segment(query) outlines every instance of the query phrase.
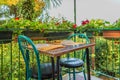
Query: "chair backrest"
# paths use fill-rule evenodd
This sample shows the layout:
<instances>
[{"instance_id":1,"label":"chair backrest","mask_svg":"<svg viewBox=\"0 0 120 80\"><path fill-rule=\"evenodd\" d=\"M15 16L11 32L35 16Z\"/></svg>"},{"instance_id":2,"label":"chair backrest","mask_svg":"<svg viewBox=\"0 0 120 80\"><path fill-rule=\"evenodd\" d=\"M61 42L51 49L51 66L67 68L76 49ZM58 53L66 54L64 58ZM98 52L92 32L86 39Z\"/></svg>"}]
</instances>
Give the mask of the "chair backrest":
<instances>
[{"instance_id":1,"label":"chair backrest","mask_svg":"<svg viewBox=\"0 0 120 80\"><path fill-rule=\"evenodd\" d=\"M86 44L90 43L90 41L88 37L83 33L75 33L71 35L66 39L71 40L73 40L75 42L85 43ZM81 56L82 60L85 60L85 57L86 55L84 50L79 50L81 51L75 51L73 55L71 56L73 57L75 57L80 58ZM68 53L67 57L69 58L70 56ZM83 54L80 54L81 53Z\"/></svg>"},{"instance_id":2,"label":"chair backrest","mask_svg":"<svg viewBox=\"0 0 120 80\"><path fill-rule=\"evenodd\" d=\"M89 39L85 34L81 33L75 33L71 35L66 39L71 40L69 39L74 38L75 43L76 41L76 37L80 38L84 38L86 40L85 43L90 43L90 40Z\"/></svg>"},{"instance_id":3,"label":"chair backrest","mask_svg":"<svg viewBox=\"0 0 120 80\"><path fill-rule=\"evenodd\" d=\"M34 55L35 57L35 59L37 63L36 63L38 70L38 80L41 80L41 76L40 65L39 53L31 39L23 35L19 35L18 38L18 42L19 48L21 52L24 59L24 60L26 67L26 78L27 80L30 79L31 75L31 73L30 60L31 59L30 57L31 51L30 53L31 50L27 48L29 47L27 46L31 46L32 47L32 53L34 53L36 53ZM32 55L33 55L33 54L32 54Z\"/></svg>"}]
</instances>

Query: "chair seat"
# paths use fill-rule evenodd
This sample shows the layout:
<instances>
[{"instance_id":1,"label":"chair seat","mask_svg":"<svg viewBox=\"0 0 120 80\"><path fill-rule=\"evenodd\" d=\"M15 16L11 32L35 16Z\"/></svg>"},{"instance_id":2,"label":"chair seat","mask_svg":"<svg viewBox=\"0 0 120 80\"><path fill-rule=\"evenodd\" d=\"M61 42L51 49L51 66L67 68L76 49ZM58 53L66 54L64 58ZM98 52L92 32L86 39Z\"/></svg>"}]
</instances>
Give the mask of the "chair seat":
<instances>
[{"instance_id":1,"label":"chair seat","mask_svg":"<svg viewBox=\"0 0 120 80\"><path fill-rule=\"evenodd\" d=\"M75 68L83 66L84 64L83 60L81 60L77 58L64 58L60 60L60 65L68 68Z\"/></svg>"},{"instance_id":2,"label":"chair seat","mask_svg":"<svg viewBox=\"0 0 120 80\"><path fill-rule=\"evenodd\" d=\"M52 78L52 64L50 63L42 63L44 64L40 64L41 70L41 75L42 79L47 79ZM38 70L36 66L33 66L32 69L32 78L33 78L37 79L38 77L38 71L37 73ZM55 65L55 71L56 75L54 76L57 76L57 70Z\"/></svg>"}]
</instances>

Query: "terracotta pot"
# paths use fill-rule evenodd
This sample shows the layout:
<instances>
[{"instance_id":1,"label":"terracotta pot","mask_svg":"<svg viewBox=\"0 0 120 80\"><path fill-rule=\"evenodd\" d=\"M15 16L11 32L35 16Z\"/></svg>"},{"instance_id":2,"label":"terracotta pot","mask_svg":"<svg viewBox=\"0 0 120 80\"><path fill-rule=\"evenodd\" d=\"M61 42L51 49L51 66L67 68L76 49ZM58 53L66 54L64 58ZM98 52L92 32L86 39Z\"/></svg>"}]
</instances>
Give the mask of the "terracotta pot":
<instances>
[{"instance_id":1,"label":"terracotta pot","mask_svg":"<svg viewBox=\"0 0 120 80\"><path fill-rule=\"evenodd\" d=\"M107 31L103 31L103 37L107 39L112 39L112 38L116 39L120 38L120 30L105 30Z\"/></svg>"}]
</instances>

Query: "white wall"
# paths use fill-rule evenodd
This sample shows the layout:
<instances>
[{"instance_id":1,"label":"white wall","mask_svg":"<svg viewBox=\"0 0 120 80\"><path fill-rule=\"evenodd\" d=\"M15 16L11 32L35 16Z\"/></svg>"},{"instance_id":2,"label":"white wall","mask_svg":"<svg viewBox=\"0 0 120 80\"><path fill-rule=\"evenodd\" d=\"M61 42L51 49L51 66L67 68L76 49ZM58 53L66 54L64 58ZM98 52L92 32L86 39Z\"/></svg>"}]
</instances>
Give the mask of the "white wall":
<instances>
[{"instance_id":1,"label":"white wall","mask_svg":"<svg viewBox=\"0 0 120 80\"><path fill-rule=\"evenodd\" d=\"M112 22L116 21L119 17L120 19L120 0L76 0L77 4L76 6L77 10L77 22L78 26L80 24L82 20L89 19L93 19L91 18L95 19L98 18L106 20ZM49 10L50 15L56 17L66 17L66 19L73 21L74 21L74 0L63 0L63 2L61 6L57 8L51 8L51 10Z\"/></svg>"}]
</instances>

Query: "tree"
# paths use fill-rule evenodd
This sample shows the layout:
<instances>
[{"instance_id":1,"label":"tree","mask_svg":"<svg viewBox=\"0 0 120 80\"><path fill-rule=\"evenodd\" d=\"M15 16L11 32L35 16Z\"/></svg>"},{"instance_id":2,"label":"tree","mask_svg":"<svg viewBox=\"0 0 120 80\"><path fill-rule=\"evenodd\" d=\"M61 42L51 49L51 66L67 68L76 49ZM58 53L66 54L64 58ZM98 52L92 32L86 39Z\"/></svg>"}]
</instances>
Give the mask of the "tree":
<instances>
[{"instance_id":1,"label":"tree","mask_svg":"<svg viewBox=\"0 0 120 80\"><path fill-rule=\"evenodd\" d=\"M20 17L27 18L25 19L30 19L30 20L37 17L41 14L42 10L44 10L48 9L52 6L56 7L60 5L62 1L60 0L1 0L0 3L0 5L5 5L9 7L8 12L10 12L10 14L14 14L15 17L19 16Z\"/></svg>"},{"instance_id":2,"label":"tree","mask_svg":"<svg viewBox=\"0 0 120 80\"><path fill-rule=\"evenodd\" d=\"M48 8L48 10L51 6L56 7L61 5L62 4L62 0L44 0L45 4L46 2L45 8Z\"/></svg>"},{"instance_id":3,"label":"tree","mask_svg":"<svg viewBox=\"0 0 120 80\"><path fill-rule=\"evenodd\" d=\"M23 14L21 16L26 19L32 20L33 19L39 16L42 11L43 7L44 9L45 3L43 1L39 0L24 0L22 3L21 8L21 10L20 14Z\"/></svg>"}]
</instances>

